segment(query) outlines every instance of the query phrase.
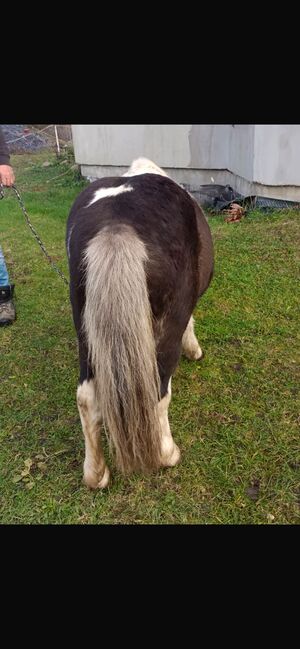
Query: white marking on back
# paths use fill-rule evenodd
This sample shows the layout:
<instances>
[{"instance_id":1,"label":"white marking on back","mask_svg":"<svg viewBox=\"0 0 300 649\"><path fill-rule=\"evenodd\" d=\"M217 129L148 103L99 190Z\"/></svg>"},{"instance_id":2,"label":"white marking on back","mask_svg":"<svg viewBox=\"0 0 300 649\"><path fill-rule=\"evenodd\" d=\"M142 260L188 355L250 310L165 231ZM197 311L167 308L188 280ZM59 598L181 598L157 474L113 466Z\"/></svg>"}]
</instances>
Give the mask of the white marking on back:
<instances>
[{"instance_id":1,"label":"white marking on back","mask_svg":"<svg viewBox=\"0 0 300 649\"><path fill-rule=\"evenodd\" d=\"M121 185L116 187L104 188L98 189L95 193L93 198L90 202L86 207L88 207L94 203L95 202L103 198L112 197L116 196L122 193L132 191L134 187L124 184L126 185Z\"/></svg>"}]
</instances>

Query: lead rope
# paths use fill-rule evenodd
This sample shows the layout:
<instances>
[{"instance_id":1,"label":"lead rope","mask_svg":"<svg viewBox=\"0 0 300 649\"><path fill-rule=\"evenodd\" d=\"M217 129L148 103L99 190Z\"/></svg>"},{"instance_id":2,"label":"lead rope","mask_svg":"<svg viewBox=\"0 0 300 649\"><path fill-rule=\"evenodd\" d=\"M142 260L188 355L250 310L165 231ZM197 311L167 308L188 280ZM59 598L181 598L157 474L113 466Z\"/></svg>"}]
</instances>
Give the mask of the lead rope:
<instances>
[{"instance_id":1,"label":"lead rope","mask_svg":"<svg viewBox=\"0 0 300 649\"><path fill-rule=\"evenodd\" d=\"M46 249L39 236L34 228L31 223L24 204L20 195L15 185L10 186L14 191L16 195L22 211L24 215L26 221L33 234L42 250L48 261L52 267L59 275L66 285L69 285L69 281L62 272L56 265L53 261ZM4 198L3 186L4 185L0 184L0 199Z\"/></svg>"}]
</instances>

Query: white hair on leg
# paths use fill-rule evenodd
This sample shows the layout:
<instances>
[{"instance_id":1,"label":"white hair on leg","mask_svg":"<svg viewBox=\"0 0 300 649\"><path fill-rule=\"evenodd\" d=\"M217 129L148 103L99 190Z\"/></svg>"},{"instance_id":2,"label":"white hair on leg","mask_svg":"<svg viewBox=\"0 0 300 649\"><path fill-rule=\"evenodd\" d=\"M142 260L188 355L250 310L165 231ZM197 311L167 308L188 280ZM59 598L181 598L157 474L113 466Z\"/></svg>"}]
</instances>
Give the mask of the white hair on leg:
<instances>
[{"instance_id":1,"label":"white hair on leg","mask_svg":"<svg viewBox=\"0 0 300 649\"><path fill-rule=\"evenodd\" d=\"M170 429L168 417L168 410L171 399L171 377L168 386L168 392L158 404L158 412L161 429L161 448L162 466L175 466L180 460L180 450L174 442Z\"/></svg>"},{"instance_id":2,"label":"white hair on leg","mask_svg":"<svg viewBox=\"0 0 300 649\"><path fill-rule=\"evenodd\" d=\"M85 381L77 388L77 403L81 421L85 442L84 480L85 484L91 488L105 488L108 484L110 475L108 467L106 466L101 444L100 432L101 424L101 416L97 407L94 384L94 380Z\"/></svg>"},{"instance_id":3,"label":"white hair on leg","mask_svg":"<svg viewBox=\"0 0 300 649\"><path fill-rule=\"evenodd\" d=\"M203 355L203 353L195 335L194 330L194 319L192 315L185 330L183 335L182 342L183 352L188 359L195 360L200 360Z\"/></svg>"}]
</instances>

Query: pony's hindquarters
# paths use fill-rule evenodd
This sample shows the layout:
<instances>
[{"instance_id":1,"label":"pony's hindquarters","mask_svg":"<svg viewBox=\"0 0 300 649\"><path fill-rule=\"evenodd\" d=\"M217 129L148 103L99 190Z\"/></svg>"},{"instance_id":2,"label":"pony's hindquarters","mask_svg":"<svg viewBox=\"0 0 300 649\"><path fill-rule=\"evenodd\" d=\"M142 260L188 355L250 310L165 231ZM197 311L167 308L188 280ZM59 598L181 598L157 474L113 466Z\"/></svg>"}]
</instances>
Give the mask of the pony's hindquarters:
<instances>
[{"instance_id":1,"label":"pony's hindquarters","mask_svg":"<svg viewBox=\"0 0 300 649\"><path fill-rule=\"evenodd\" d=\"M117 466L123 472L156 470L161 464L161 438L157 404L160 398L160 383L157 366L155 344L152 326L152 315L148 295L144 265L147 258L146 248L131 227L123 225L116 228L103 228L90 242L84 255L86 299L83 320L89 359L93 372L97 410L107 427L109 440L115 452Z\"/></svg>"},{"instance_id":2,"label":"pony's hindquarters","mask_svg":"<svg viewBox=\"0 0 300 649\"><path fill-rule=\"evenodd\" d=\"M170 380L179 362L182 346L191 358L199 358L201 353L194 335L191 317L197 301L206 289L211 278L213 259L211 237L204 215L186 192L163 174L153 173L154 166L139 161L125 178L100 179L85 189L75 201L68 220L67 237L73 317L79 343L80 378L77 399L86 444L85 481L93 488L107 486L108 474L100 442L100 429L103 421L119 467L125 473L135 470L147 471L162 466L173 466L179 461L180 453L173 441L168 420L168 409L171 397Z\"/></svg>"}]
</instances>

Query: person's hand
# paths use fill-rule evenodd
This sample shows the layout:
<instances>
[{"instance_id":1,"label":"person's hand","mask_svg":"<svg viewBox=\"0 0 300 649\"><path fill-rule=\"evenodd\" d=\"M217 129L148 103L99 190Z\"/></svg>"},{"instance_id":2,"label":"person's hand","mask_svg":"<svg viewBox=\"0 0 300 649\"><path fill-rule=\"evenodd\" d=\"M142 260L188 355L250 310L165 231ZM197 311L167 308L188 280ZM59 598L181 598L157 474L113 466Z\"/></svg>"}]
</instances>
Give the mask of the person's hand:
<instances>
[{"instance_id":1,"label":"person's hand","mask_svg":"<svg viewBox=\"0 0 300 649\"><path fill-rule=\"evenodd\" d=\"M9 187L14 184L15 178L13 170L11 166L7 165L0 165L0 183L1 183L5 186Z\"/></svg>"}]
</instances>

